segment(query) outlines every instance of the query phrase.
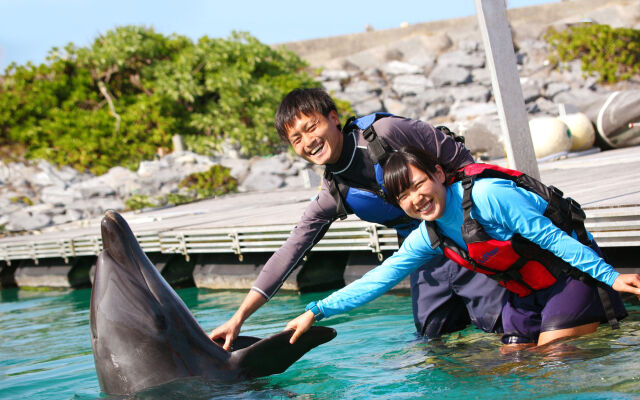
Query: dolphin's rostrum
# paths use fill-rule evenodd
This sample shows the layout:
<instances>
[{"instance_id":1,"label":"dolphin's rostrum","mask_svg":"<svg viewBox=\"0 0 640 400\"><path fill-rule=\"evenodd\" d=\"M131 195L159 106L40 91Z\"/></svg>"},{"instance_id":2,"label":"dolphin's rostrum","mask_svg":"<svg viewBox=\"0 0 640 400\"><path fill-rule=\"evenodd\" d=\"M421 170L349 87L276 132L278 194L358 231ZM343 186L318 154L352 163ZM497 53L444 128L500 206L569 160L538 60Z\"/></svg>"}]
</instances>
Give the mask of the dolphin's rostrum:
<instances>
[{"instance_id":1,"label":"dolphin's rostrum","mask_svg":"<svg viewBox=\"0 0 640 400\"><path fill-rule=\"evenodd\" d=\"M101 223L103 250L98 258L94 284L92 292L90 321L92 345L98 378L102 391L108 394L131 394L145 388L162 384L176 379L196 376L223 382L281 373L311 349L335 338L335 329L315 326L292 345L288 342L293 331L285 331L264 339L240 337L234 342L235 351L229 352L210 340L183 302L145 255L125 220L115 211L107 211Z\"/></svg>"}]
</instances>

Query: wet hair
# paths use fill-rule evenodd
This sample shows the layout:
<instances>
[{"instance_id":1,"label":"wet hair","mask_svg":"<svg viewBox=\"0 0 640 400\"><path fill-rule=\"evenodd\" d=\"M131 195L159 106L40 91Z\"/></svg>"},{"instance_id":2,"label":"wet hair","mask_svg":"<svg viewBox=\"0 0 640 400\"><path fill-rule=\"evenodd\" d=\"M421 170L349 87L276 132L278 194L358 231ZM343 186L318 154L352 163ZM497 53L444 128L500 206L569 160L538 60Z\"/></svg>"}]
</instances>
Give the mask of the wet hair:
<instances>
[{"instance_id":1,"label":"wet hair","mask_svg":"<svg viewBox=\"0 0 640 400\"><path fill-rule=\"evenodd\" d=\"M428 175L430 179L435 180L437 171L436 165L439 165L435 156L427 151L412 146L408 146L391 153L388 157L383 168L384 172L384 185L387 192L387 201L396 206L399 206L397 199L400 194L411 186L409 171L409 165L412 165ZM451 174L443 167L447 179Z\"/></svg>"},{"instance_id":2,"label":"wet hair","mask_svg":"<svg viewBox=\"0 0 640 400\"><path fill-rule=\"evenodd\" d=\"M287 131L293 126L295 119L300 117L303 114L309 116L316 112L328 118L330 111L337 111L335 103L325 90L318 88L298 88L288 93L281 102L276 113L275 120L275 126L278 133L282 140L288 142Z\"/></svg>"}]
</instances>

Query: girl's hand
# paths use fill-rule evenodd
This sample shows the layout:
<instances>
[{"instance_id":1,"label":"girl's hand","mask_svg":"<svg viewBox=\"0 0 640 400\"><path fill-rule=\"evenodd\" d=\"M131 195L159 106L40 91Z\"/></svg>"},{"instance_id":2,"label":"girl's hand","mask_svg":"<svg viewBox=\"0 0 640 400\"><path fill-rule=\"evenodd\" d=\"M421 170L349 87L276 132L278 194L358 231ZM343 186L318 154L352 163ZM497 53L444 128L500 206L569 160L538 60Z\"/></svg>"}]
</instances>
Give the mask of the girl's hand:
<instances>
[{"instance_id":1,"label":"girl's hand","mask_svg":"<svg viewBox=\"0 0 640 400\"><path fill-rule=\"evenodd\" d=\"M613 283L612 288L619 292L626 292L636 294L640 300L640 275L636 274L620 274Z\"/></svg>"},{"instance_id":2,"label":"girl's hand","mask_svg":"<svg viewBox=\"0 0 640 400\"><path fill-rule=\"evenodd\" d=\"M291 329L295 331L291 337L289 342L292 344L305 332L308 331L315 321L314 315L312 311L306 311L306 312L297 317L289 322L286 326L285 330Z\"/></svg>"}]
</instances>

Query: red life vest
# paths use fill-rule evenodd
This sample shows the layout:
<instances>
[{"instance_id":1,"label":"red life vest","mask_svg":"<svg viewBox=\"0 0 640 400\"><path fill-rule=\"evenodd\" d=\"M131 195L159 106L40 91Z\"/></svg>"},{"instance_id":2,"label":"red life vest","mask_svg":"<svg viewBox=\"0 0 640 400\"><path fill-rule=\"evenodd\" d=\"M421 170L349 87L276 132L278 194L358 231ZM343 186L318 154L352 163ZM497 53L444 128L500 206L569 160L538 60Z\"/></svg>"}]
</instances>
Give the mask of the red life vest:
<instances>
[{"instance_id":1,"label":"red life vest","mask_svg":"<svg viewBox=\"0 0 640 400\"><path fill-rule=\"evenodd\" d=\"M472 201L471 192L476 179L488 177L510 180L514 182L520 187L535 193L549 203L544 214L558 227L569 234L575 231L580 242L586 245L590 244L584 225L585 215L578 203L569 198L564 198L562 192L553 186L547 186L523 173L493 165L477 163L466 166L458 171L452 182L461 181L464 189L462 203L464 220L461 229L462 237L469 251L462 249L452 240L440 234L434 222L426 222L428 234L433 248L441 247L445 256L462 266L474 271L485 274L496 280L507 289L521 296L526 296L537 290L548 288L556 282L556 278L563 274L568 274L593 284L598 281L575 268L550 252L517 234L507 241L496 240L488 235L480 223L471 217Z\"/></svg>"}]
</instances>

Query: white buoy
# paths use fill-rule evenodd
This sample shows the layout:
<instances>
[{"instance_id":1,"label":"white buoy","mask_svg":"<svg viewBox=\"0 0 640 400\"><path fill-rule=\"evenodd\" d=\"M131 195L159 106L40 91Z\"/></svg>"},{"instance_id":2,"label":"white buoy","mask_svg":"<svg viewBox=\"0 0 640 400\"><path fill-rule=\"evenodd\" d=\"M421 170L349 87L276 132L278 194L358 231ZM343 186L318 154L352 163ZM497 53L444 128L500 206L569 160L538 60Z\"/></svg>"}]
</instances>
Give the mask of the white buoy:
<instances>
[{"instance_id":1,"label":"white buoy","mask_svg":"<svg viewBox=\"0 0 640 400\"><path fill-rule=\"evenodd\" d=\"M572 140L570 131L566 124L558 118L550 117L538 117L530 120L529 123L535 154L538 159L554 154L569 151L572 145Z\"/></svg>"},{"instance_id":2,"label":"white buoy","mask_svg":"<svg viewBox=\"0 0 640 400\"><path fill-rule=\"evenodd\" d=\"M593 145L595 140L595 130L591 121L585 113L574 113L558 117L568 126L571 133L572 143L571 151L579 151L588 149L594 146Z\"/></svg>"}]
</instances>

